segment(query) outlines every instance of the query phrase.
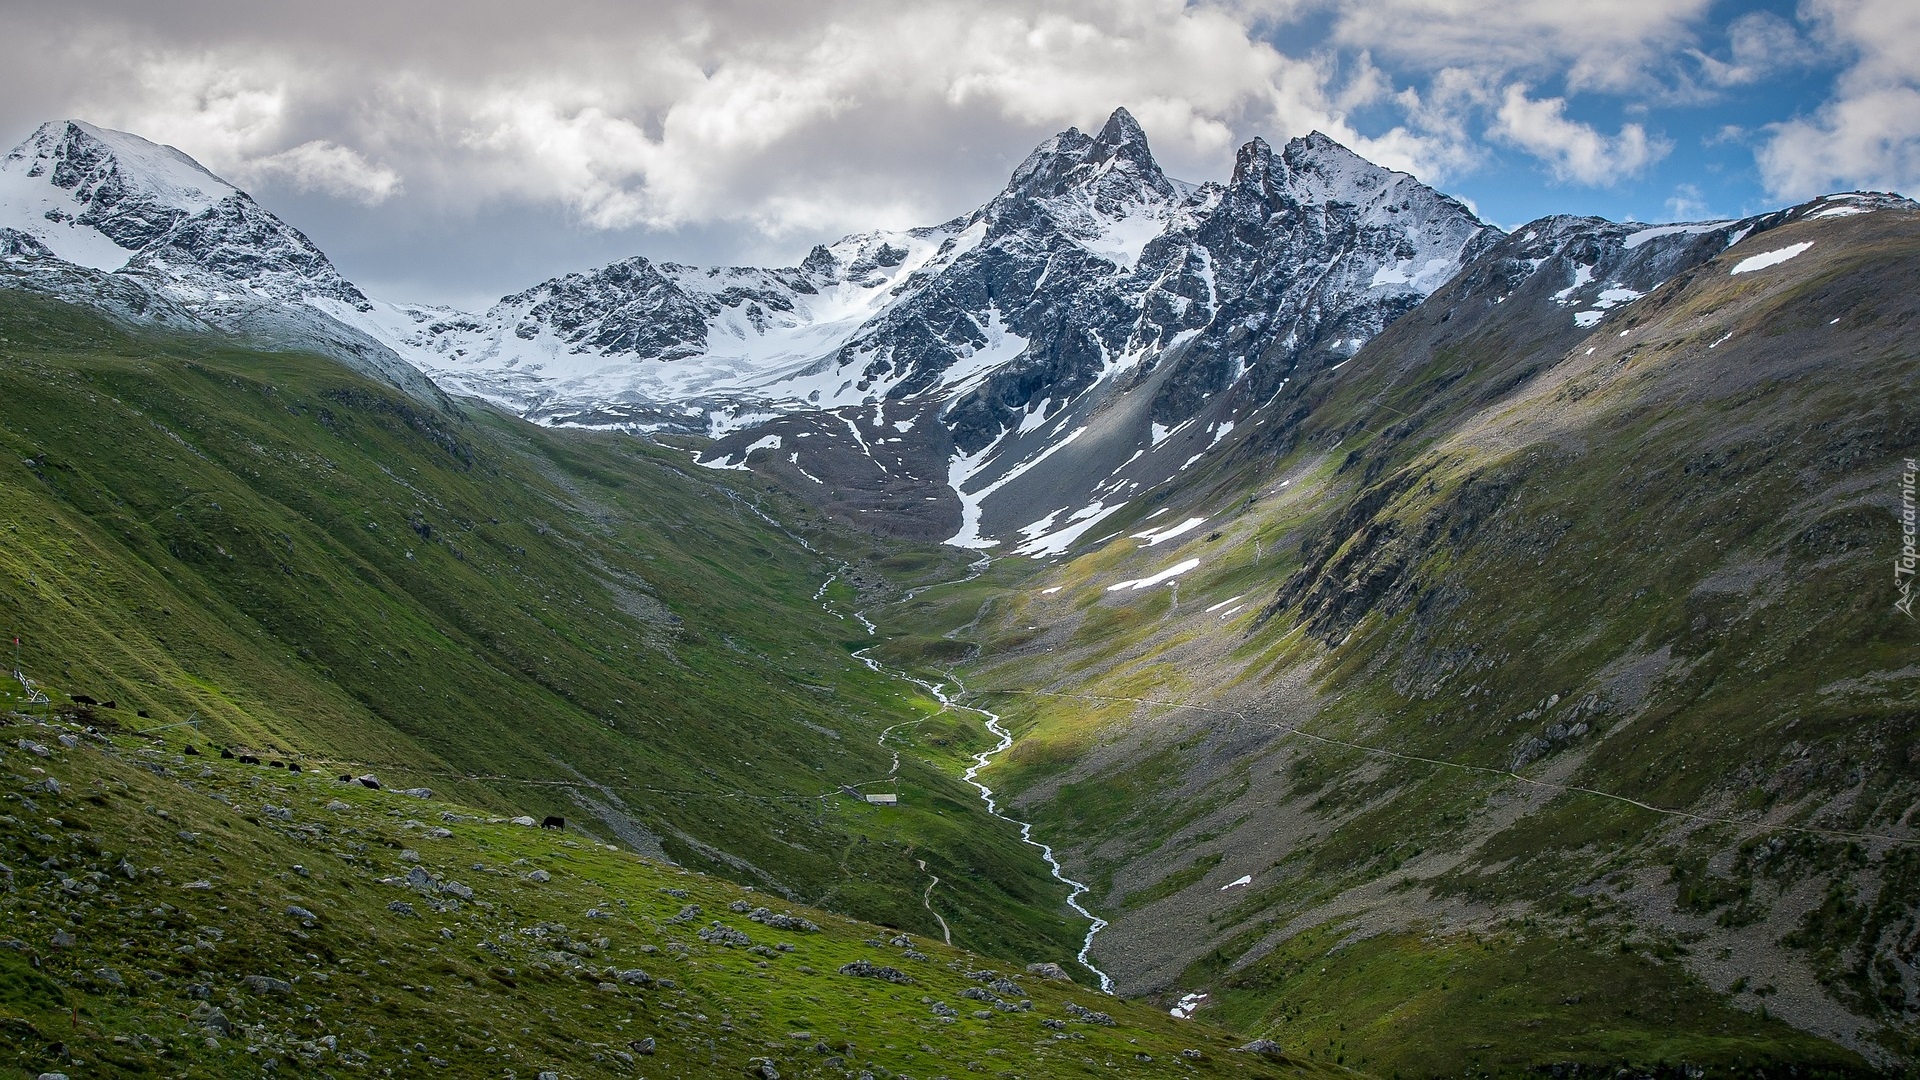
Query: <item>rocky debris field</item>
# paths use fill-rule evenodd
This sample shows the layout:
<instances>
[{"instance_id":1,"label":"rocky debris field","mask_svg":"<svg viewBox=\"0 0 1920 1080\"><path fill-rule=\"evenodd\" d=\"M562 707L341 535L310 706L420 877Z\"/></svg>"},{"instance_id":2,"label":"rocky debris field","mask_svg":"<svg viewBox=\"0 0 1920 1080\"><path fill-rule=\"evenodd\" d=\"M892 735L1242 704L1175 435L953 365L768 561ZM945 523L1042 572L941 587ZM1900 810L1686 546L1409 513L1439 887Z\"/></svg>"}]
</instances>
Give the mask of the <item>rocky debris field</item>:
<instances>
[{"instance_id":1,"label":"rocky debris field","mask_svg":"<svg viewBox=\"0 0 1920 1080\"><path fill-rule=\"evenodd\" d=\"M214 748L98 734L76 724L12 715L0 726L0 1076L385 1074L432 1067L456 1075L584 1076L707 1075L872 1077L1138 1075L1287 1075L1311 1070L1280 1055L1239 1052L1228 1034L1043 975L1036 976L896 931L774 901L744 888L441 800L219 757Z\"/></svg>"}]
</instances>

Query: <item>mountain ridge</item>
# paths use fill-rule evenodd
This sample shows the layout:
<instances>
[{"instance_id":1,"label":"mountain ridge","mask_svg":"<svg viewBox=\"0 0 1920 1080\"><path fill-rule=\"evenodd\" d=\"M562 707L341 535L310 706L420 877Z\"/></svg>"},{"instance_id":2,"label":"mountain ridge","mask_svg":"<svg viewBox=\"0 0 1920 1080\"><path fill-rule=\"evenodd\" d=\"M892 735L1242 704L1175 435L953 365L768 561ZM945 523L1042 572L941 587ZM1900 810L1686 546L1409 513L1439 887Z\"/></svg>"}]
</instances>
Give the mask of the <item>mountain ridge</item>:
<instances>
[{"instance_id":1,"label":"mountain ridge","mask_svg":"<svg viewBox=\"0 0 1920 1080\"><path fill-rule=\"evenodd\" d=\"M542 423L715 438L698 460L721 468L759 468L839 518L860 527L959 544L1051 553L1092 528L1126 499L1169 482L1236 431L1284 418L1284 403L1498 243L1504 236L1450 196L1369 162L1316 130L1275 148L1257 137L1239 148L1229 179L1194 185L1166 177L1133 115L1118 108L1093 136L1072 127L1038 145L982 207L933 227L848 235L788 268L696 267L637 256L533 285L477 314L369 299L299 233L175 150L78 122L44 124L0 169L8 264L32 280L112 291L82 273L30 271L65 251L154 294L119 309L183 310L207 325L330 352L430 401L445 398L408 369ZM1623 306L1705 249L1701 236L1735 237L1740 223L1697 223L1641 229L1567 218L1553 228L1591 233L1596 250L1641 237L1575 319ZM71 207L34 216L20 186L31 179ZM101 239L119 235L108 255L77 247L84 220Z\"/></svg>"}]
</instances>

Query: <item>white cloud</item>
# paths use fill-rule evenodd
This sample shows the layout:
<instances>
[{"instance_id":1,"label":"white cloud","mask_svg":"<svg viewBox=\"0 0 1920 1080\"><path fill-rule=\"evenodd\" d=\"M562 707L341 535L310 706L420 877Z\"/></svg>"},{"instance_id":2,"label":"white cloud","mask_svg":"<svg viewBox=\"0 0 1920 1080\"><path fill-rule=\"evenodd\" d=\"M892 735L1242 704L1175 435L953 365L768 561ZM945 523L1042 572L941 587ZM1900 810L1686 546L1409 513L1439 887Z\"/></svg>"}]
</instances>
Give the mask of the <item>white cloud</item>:
<instances>
[{"instance_id":1,"label":"white cloud","mask_svg":"<svg viewBox=\"0 0 1920 1080\"><path fill-rule=\"evenodd\" d=\"M1770 12L1756 10L1732 20L1727 29L1729 59L1722 60L1697 49L1689 51L1700 65L1707 82L1721 88L1751 84L1776 72L1804 65L1816 59L1817 47L1804 39L1790 22Z\"/></svg>"},{"instance_id":2,"label":"white cloud","mask_svg":"<svg viewBox=\"0 0 1920 1080\"><path fill-rule=\"evenodd\" d=\"M1797 200L1838 189L1861 187L1909 192L1920 191L1920 7L1909 0L1807 0L1801 11L1825 46L1847 54L1850 63L1836 81L1834 95L1811 115L1769 125L1767 139L1755 152L1768 191L1777 197Z\"/></svg>"},{"instance_id":3,"label":"white cloud","mask_svg":"<svg viewBox=\"0 0 1920 1080\"><path fill-rule=\"evenodd\" d=\"M1688 183L1684 183L1677 186L1673 195L1666 200L1665 204L1670 220L1677 221L1705 220L1710 211L1702 197L1702 193L1698 186Z\"/></svg>"},{"instance_id":4,"label":"white cloud","mask_svg":"<svg viewBox=\"0 0 1920 1080\"><path fill-rule=\"evenodd\" d=\"M1335 12L1335 41L1428 69L1470 68L1512 76L1563 77L1569 91L1641 92L1653 87L1675 54L1692 43L1711 6L1711 0L1665 0L1659 3L1626 0L1382 0L1360 4L1322 0L1320 5Z\"/></svg>"},{"instance_id":5,"label":"white cloud","mask_svg":"<svg viewBox=\"0 0 1920 1080\"><path fill-rule=\"evenodd\" d=\"M469 212L506 203L561 205L588 228L669 230L729 223L781 236L929 222L976 204L1035 141L1068 126L1095 127L1122 104L1142 122L1170 173L1202 179L1222 175L1236 145L1257 134L1275 141L1319 129L1364 154L1437 183L1476 160L1464 125L1436 103L1403 123L1357 129L1354 111L1400 104L1394 83L1363 54L1340 64L1329 54L1289 55L1255 34L1245 7L1202 0L933 0L909 5L843 0L800 6L741 0L654 0L641 20L623 6L585 4L532 24L510 3L474 0L461 20L423 25L368 0L344 0L329 16L293 9L274 16L284 24L261 36L195 9L169 20L132 5L104 20L48 21L43 34L68 46L27 79L77 81L79 115L175 144L229 177L378 203L402 192L441 211Z\"/></svg>"},{"instance_id":6,"label":"white cloud","mask_svg":"<svg viewBox=\"0 0 1920 1080\"><path fill-rule=\"evenodd\" d=\"M324 140L312 140L284 151L249 161L244 171L254 175L283 174L296 188L352 199L365 205L377 205L403 191L402 177L388 166L367 161L357 150Z\"/></svg>"},{"instance_id":7,"label":"white cloud","mask_svg":"<svg viewBox=\"0 0 1920 1080\"><path fill-rule=\"evenodd\" d=\"M1642 124L1624 123L1617 136L1607 137L1589 125L1566 117L1565 98L1530 99L1527 85L1516 83L1506 87L1497 114L1493 134L1544 161L1556 179L1603 187L1638 175L1672 150L1670 141L1648 136Z\"/></svg>"}]
</instances>

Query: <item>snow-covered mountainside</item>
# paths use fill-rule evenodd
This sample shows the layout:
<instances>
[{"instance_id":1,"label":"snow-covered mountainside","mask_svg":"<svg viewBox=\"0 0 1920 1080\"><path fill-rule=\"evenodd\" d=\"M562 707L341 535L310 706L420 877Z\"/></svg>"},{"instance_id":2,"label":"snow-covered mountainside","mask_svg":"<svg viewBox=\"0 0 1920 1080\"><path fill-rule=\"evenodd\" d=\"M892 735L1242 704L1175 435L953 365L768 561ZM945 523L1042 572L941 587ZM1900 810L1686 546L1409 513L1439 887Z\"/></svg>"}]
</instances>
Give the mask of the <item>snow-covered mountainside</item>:
<instances>
[{"instance_id":1,"label":"snow-covered mountainside","mask_svg":"<svg viewBox=\"0 0 1920 1080\"><path fill-rule=\"evenodd\" d=\"M0 162L0 258L7 260L8 279L99 303L126 316L150 318L184 328L218 328L279 346L318 349L425 397L437 392L386 346L315 307L371 308L371 303L306 236L177 149L75 120L45 123Z\"/></svg>"},{"instance_id":2,"label":"snow-covered mountainside","mask_svg":"<svg viewBox=\"0 0 1920 1080\"><path fill-rule=\"evenodd\" d=\"M1115 474L1237 385L1270 394L1294 372L1338 364L1500 236L1455 199L1362 159L1318 133L1274 150L1258 139L1243 148L1230 181L1193 186L1164 175L1135 120L1122 108L1094 136L1070 129L1036 147L999 194L978 210L935 227L849 236L788 269L698 268L637 258L553 280L503 299L481 316L396 305L320 301L329 312L390 344L451 388L485 397L543 422L705 433L722 438L707 463L779 470L849 518L864 513L878 527L971 544L1094 501L1095 482L1150 486L1179 470L1154 458ZM1223 436L1235 421L1218 417L1207 431Z\"/></svg>"},{"instance_id":3,"label":"snow-covered mountainside","mask_svg":"<svg viewBox=\"0 0 1920 1080\"><path fill-rule=\"evenodd\" d=\"M1535 316L1591 329L1674 275L1699 264L1774 218L1652 226L1548 217L1507 238L1452 197L1361 158L1318 132L1274 148L1258 138L1240 148L1229 180L1193 185L1165 176L1134 119L1122 108L1093 136L1071 128L1039 145L986 205L937 226L849 236L786 268L700 267L635 258L533 285L478 314L368 299L302 234L175 149L75 121L45 124L0 164L0 279L87 299L133 319L241 332L258 341L323 350L429 398L443 388L489 400L540 423L714 436L702 464L771 473L841 517L881 531L1046 556L1098 535L1101 521L1262 429L1297 425L1302 388L1355 356L1366 342L1463 272L1511 294L1525 281L1557 283ZM1833 196L1829 214L1868 212L1876 196Z\"/></svg>"}]
</instances>

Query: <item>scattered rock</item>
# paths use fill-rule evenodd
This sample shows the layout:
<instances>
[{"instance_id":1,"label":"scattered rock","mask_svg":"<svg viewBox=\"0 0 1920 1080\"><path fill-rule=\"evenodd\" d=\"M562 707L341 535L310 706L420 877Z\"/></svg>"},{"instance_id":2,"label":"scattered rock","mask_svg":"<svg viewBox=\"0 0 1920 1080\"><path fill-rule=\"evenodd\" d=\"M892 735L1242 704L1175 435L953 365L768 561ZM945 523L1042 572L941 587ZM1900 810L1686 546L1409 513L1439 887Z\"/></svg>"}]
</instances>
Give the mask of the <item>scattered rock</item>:
<instances>
[{"instance_id":1,"label":"scattered rock","mask_svg":"<svg viewBox=\"0 0 1920 1080\"><path fill-rule=\"evenodd\" d=\"M319 917L313 912L298 905L290 905L286 910L286 914L299 920L305 924L310 925L317 923Z\"/></svg>"},{"instance_id":2,"label":"scattered rock","mask_svg":"<svg viewBox=\"0 0 1920 1080\"><path fill-rule=\"evenodd\" d=\"M773 1061L767 1058L756 1057L748 1060L744 1075L761 1080L779 1080L780 1075Z\"/></svg>"},{"instance_id":3,"label":"scattered rock","mask_svg":"<svg viewBox=\"0 0 1920 1080\"><path fill-rule=\"evenodd\" d=\"M39 757L45 758L51 756L51 750L45 746L25 738L19 738L16 744L19 749Z\"/></svg>"},{"instance_id":4,"label":"scattered rock","mask_svg":"<svg viewBox=\"0 0 1920 1080\"><path fill-rule=\"evenodd\" d=\"M630 1049L639 1055L651 1055L655 1053L656 1045L655 1039L651 1036L632 1041L628 1044Z\"/></svg>"},{"instance_id":5,"label":"scattered rock","mask_svg":"<svg viewBox=\"0 0 1920 1080\"><path fill-rule=\"evenodd\" d=\"M203 1000L193 1009L192 1018L204 1029L221 1036L232 1036L237 1028L222 1010Z\"/></svg>"},{"instance_id":6,"label":"scattered rock","mask_svg":"<svg viewBox=\"0 0 1920 1080\"><path fill-rule=\"evenodd\" d=\"M551 880L551 876L547 871L540 869L536 869L526 875L528 880L537 883L544 883Z\"/></svg>"},{"instance_id":7,"label":"scattered rock","mask_svg":"<svg viewBox=\"0 0 1920 1080\"><path fill-rule=\"evenodd\" d=\"M471 888L458 882L449 881L440 883L439 889L441 893L453 896L464 901L469 901L473 899L474 893Z\"/></svg>"},{"instance_id":8,"label":"scattered rock","mask_svg":"<svg viewBox=\"0 0 1920 1080\"><path fill-rule=\"evenodd\" d=\"M64 930L54 932L50 940L52 947L59 949L72 948L76 943L75 936Z\"/></svg>"},{"instance_id":9,"label":"scattered rock","mask_svg":"<svg viewBox=\"0 0 1920 1080\"><path fill-rule=\"evenodd\" d=\"M644 971L640 969L630 969L615 971L615 981L623 985L650 986L654 980Z\"/></svg>"},{"instance_id":10,"label":"scattered rock","mask_svg":"<svg viewBox=\"0 0 1920 1080\"><path fill-rule=\"evenodd\" d=\"M294 818L291 808L274 806L269 804L263 804L261 811L263 815L277 820L290 821Z\"/></svg>"},{"instance_id":11,"label":"scattered rock","mask_svg":"<svg viewBox=\"0 0 1920 1080\"><path fill-rule=\"evenodd\" d=\"M1054 962L1030 963L1026 969L1027 973L1049 979L1070 983L1074 981L1071 976L1060 964Z\"/></svg>"},{"instance_id":12,"label":"scattered rock","mask_svg":"<svg viewBox=\"0 0 1920 1080\"><path fill-rule=\"evenodd\" d=\"M243 977L242 982L253 993L259 995L273 994L278 995L290 995L293 991L293 984L281 979L260 975L248 975Z\"/></svg>"},{"instance_id":13,"label":"scattered rock","mask_svg":"<svg viewBox=\"0 0 1920 1080\"><path fill-rule=\"evenodd\" d=\"M415 787L413 788L401 789L400 793L409 796L424 800L433 798L434 794L431 789L424 787Z\"/></svg>"},{"instance_id":14,"label":"scattered rock","mask_svg":"<svg viewBox=\"0 0 1920 1080\"><path fill-rule=\"evenodd\" d=\"M509 819L509 823L518 826L523 826L528 827L537 826L538 822L533 818L529 816L520 816Z\"/></svg>"},{"instance_id":15,"label":"scattered rock","mask_svg":"<svg viewBox=\"0 0 1920 1080\"><path fill-rule=\"evenodd\" d=\"M809 932L819 932L819 926L809 920L784 913L774 913L763 906L752 910L748 915L749 919L775 929ZM734 910L739 910L744 904L737 901Z\"/></svg>"},{"instance_id":16,"label":"scattered rock","mask_svg":"<svg viewBox=\"0 0 1920 1080\"><path fill-rule=\"evenodd\" d=\"M417 914L413 906L409 902L395 900L387 905L388 910L400 915L410 917L416 917Z\"/></svg>"},{"instance_id":17,"label":"scattered rock","mask_svg":"<svg viewBox=\"0 0 1920 1080\"><path fill-rule=\"evenodd\" d=\"M1260 1038L1235 1048L1239 1052L1252 1053L1276 1058L1285 1056L1284 1048L1278 1043L1270 1039Z\"/></svg>"},{"instance_id":18,"label":"scattered rock","mask_svg":"<svg viewBox=\"0 0 1920 1080\"><path fill-rule=\"evenodd\" d=\"M1114 1026L1115 1022L1109 1014L1092 1010L1073 1002L1066 1002L1063 1009L1069 1016L1087 1023L1109 1026Z\"/></svg>"},{"instance_id":19,"label":"scattered rock","mask_svg":"<svg viewBox=\"0 0 1920 1080\"><path fill-rule=\"evenodd\" d=\"M352 809L351 804L345 802L337 799L328 801L324 808L329 811L338 812L348 811Z\"/></svg>"},{"instance_id":20,"label":"scattered rock","mask_svg":"<svg viewBox=\"0 0 1920 1080\"><path fill-rule=\"evenodd\" d=\"M845 964L838 969L840 974L857 977L873 978L892 983L910 986L915 981L904 972L889 966L876 965L865 959L860 959Z\"/></svg>"},{"instance_id":21,"label":"scattered rock","mask_svg":"<svg viewBox=\"0 0 1920 1080\"><path fill-rule=\"evenodd\" d=\"M751 938L742 932L715 922L711 926L700 929L697 935L701 940L711 944L729 947L745 947L753 944Z\"/></svg>"},{"instance_id":22,"label":"scattered rock","mask_svg":"<svg viewBox=\"0 0 1920 1080\"><path fill-rule=\"evenodd\" d=\"M432 874L419 866L414 866L409 870L405 880L408 887L423 893L429 893L437 891L438 879Z\"/></svg>"}]
</instances>

